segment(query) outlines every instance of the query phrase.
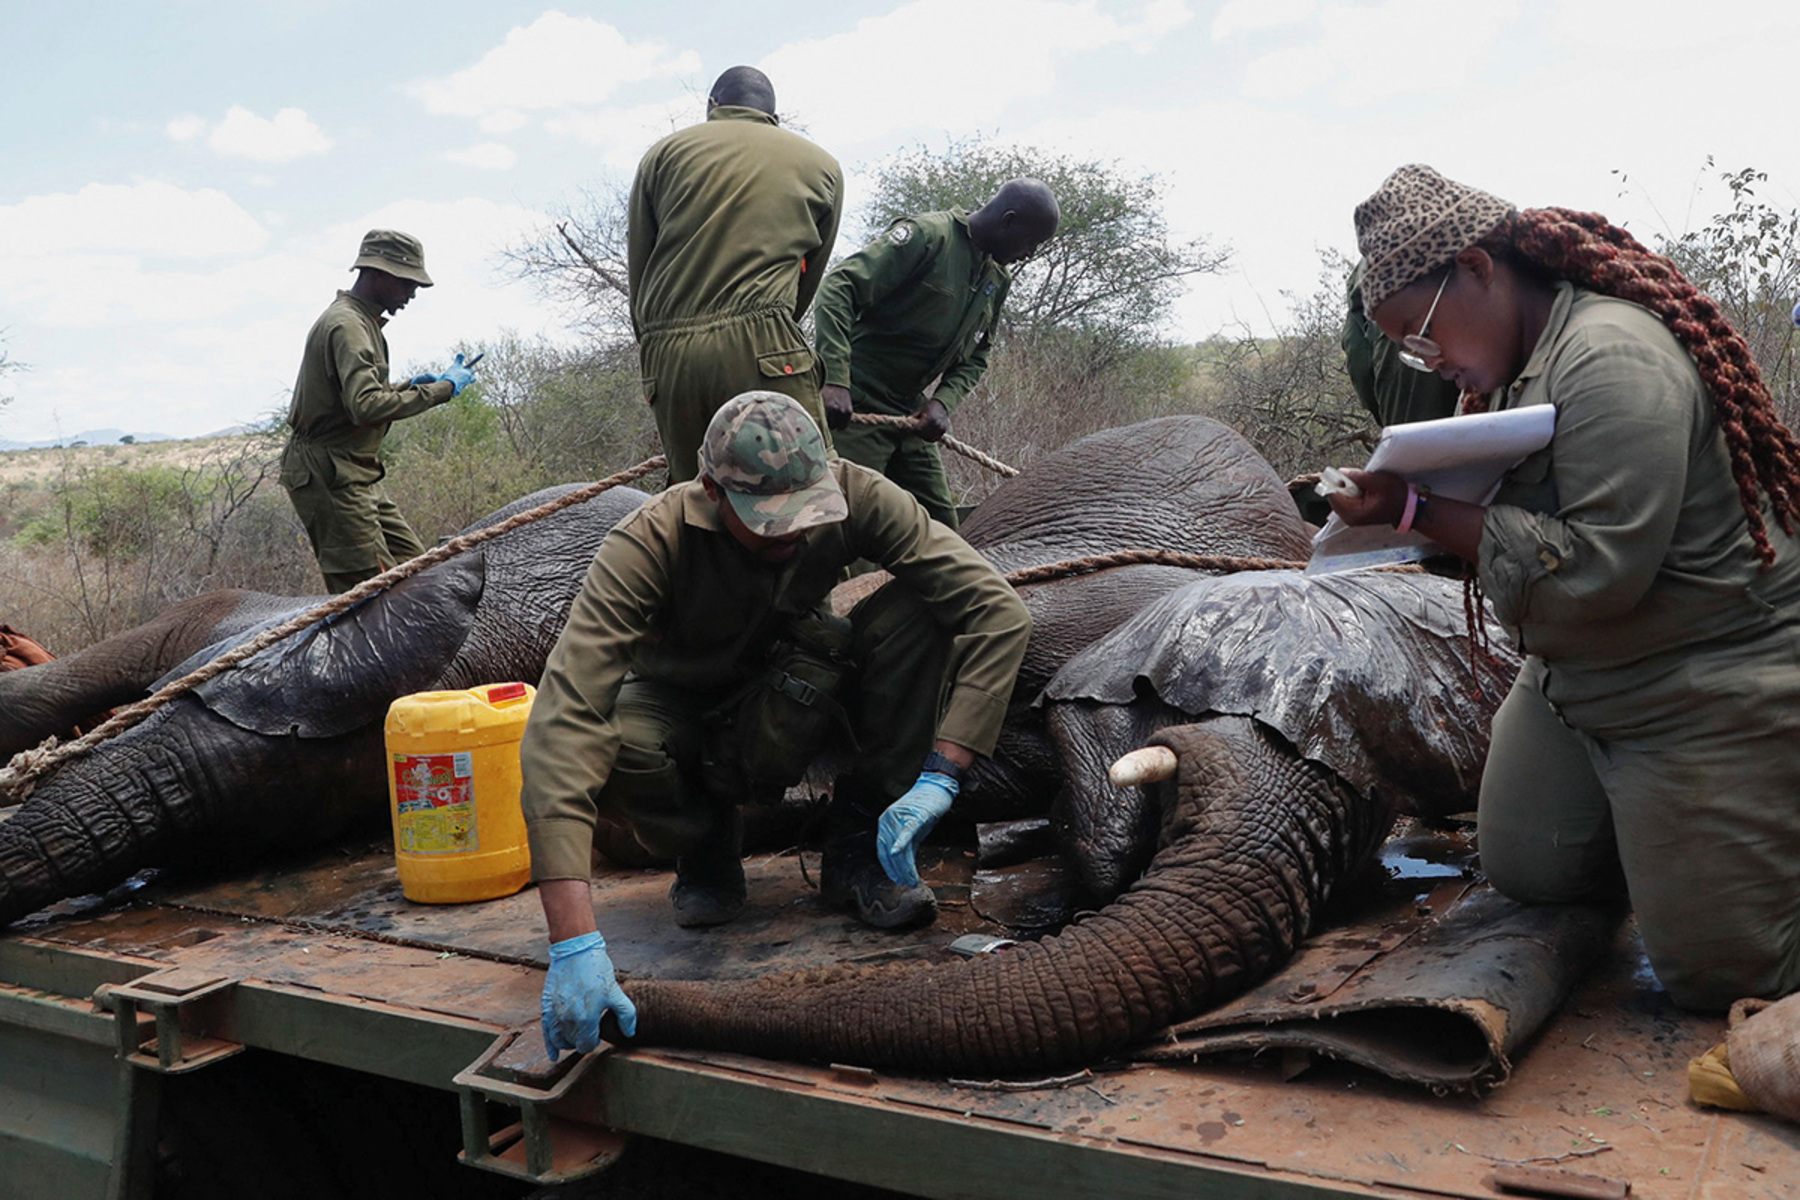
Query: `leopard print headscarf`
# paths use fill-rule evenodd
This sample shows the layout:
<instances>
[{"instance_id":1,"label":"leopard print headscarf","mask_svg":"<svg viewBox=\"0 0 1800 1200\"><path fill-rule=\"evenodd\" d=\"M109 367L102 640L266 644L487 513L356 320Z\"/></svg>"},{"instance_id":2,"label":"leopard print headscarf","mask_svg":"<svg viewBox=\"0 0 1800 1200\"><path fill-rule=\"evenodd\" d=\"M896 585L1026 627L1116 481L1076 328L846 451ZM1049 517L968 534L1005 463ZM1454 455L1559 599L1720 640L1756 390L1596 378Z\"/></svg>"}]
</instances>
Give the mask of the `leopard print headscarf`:
<instances>
[{"instance_id":1,"label":"leopard print headscarf","mask_svg":"<svg viewBox=\"0 0 1800 1200\"><path fill-rule=\"evenodd\" d=\"M1462 250L1480 241L1515 210L1511 204L1487 193L1445 178L1427 165L1410 164L1395 170L1374 194L1355 208L1355 225L1359 249L1365 261L1362 288L1364 311L1370 315L1393 293L1451 261Z\"/></svg>"}]
</instances>

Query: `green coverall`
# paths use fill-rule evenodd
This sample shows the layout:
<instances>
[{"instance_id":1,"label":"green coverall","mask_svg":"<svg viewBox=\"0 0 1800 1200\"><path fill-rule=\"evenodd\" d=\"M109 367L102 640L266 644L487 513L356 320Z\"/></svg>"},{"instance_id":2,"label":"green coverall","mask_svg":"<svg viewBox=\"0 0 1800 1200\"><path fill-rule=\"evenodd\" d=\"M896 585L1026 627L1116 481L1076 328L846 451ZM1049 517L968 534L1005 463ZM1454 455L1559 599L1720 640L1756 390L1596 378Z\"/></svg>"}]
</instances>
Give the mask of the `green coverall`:
<instances>
[{"instance_id":1,"label":"green coverall","mask_svg":"<svg viewBox=\"0 0 1800 1200\"><path fill-rule=\"evenodd\" d=\"M852 802L871 828L878 813L911 786L937 737L986 755L996 743L1031 625L1023 602L987 560L929 517L911 497L880 475L837 458L830 465L848 504L846 519L807 530L800 552L786 564L764 564L736 542L697 481L671 487L619 524L603 541L545 669L521 745L523 793L534 879L587 878L594 825L599 816L629 825L648 850L672 856L704 839L718 811L738 798L708 795L695 769L710 712L762 669L765 654L793 620L820 608L847 564L862 557L889 568L896 580L854 610L857 677L844 701L859 748L853 771L837 780L838 800Z\"/></svg>"},{"instance_id":2,"label":"green coverall","mask_svg":"<svg viewBox=\"0 0 1800 1200\"><path fill-rule=\"evenodd\" d=\"M341 290L309 332L287 419L291 434L282 456L280 480L307 532L328 590L340 593L426 549L385 492L379 450L390 424L450 400L454 385L443 380L420 386L390 384L388 347L382 328L386 321L375 306Z\"/></svg>"},{"instance_id":3,"label":"green coverall","mask_svg":"<svg viewBox=\"0 0 1800 1200\"><path fill-rule=\"evenodd\" d=\"M816 341L827 385L848 387L856 410L909 417L924 405L926 388L938 381L933 397L952 414L986 370L993 335L1011 283L1010 271L974 247L963 210L950 210L901 219L829 272L820 291L815 315ZM914 494L934 517L955 530L958 519L937 445L900 428L854 425L833 435L840 455L885 474Z\"/></svg>"},{"instance_id":4,"label":"green coverall","mask_svg":"<svg viewBox=\"0 0 1800 1200\"><path fill-rule=\"evenodd\" d=\"M798 399L824 432L818 365L798 324L812 301L835 241L843 200L842 172L834 158L806 139L777 127L775 117L748 107L718 106L704 123L678 131L655 144L639 163L629 200L628 262L631 315L640 350L645 400L651 405L668 459L671 484L696 477L698 450L711 417L723 403L740 393L763 388Z\"/></svg>"},{"instance_id":5,"label":"green coverall","mask_svg":"<svg viewBox=\"0 0 1800 1200\"><path fill-rule=\"evenodd\" d=\"M1552 902L1616 893L1621 865L1651 965L1675 1001L1689 1007L1720 1008L1743 996L1779 996L1800 988L1800 546L1763 510L1776 561L1763 569L1756 560L1715 408L1689 355L1655 316L1640 306L1558 284L1545 329L1517 381L1491 398L1495 410L1554 403L1558 418L1552 443L1508 472L1484 519L1479 577L1498 618L1529 658L1497 715L1478 808L1483 868L1501 891L1520 899Z\"/></svg>"}]
</instances>

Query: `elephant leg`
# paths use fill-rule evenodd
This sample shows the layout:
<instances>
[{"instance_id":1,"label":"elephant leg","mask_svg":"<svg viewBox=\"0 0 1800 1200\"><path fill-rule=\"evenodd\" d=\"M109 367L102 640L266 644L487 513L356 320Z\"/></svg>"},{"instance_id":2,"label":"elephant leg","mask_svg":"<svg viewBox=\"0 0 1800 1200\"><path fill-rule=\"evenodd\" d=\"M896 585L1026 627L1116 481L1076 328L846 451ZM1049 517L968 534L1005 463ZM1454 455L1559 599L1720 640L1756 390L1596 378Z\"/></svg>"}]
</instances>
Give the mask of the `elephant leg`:
<instances>
[{"instance_id":1,"label":"elephant leg","mask_svg":"<svg viewBox=\"0 0 1800 1200\"><path fill-rule=\"evenodd\" d=\"M0 756L8 757L39 744L45 737L62 735L114 707L143 698L151 684L176 665L219 638L218 627L252 595L239 589L206 593L171 607L153 620L70 655L20 670L0 674Z\"/></svg>"}]
</instances>

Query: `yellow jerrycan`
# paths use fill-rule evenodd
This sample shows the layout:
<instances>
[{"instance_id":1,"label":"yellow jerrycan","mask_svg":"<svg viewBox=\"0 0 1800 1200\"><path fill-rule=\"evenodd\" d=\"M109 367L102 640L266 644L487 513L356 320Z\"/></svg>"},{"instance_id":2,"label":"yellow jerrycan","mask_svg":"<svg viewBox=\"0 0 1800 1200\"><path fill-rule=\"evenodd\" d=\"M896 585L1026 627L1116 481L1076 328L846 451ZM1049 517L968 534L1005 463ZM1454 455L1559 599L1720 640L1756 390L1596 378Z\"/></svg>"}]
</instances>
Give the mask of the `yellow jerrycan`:
<instances>
[{"instance_id":1,"label":"yellow jerrycan","mask_svg":"<svg viewBox=\"0 0 1800 1200\"><path fill-rule=\"evenodd\" d=\"M401 697L391 704L385 723L389 793L398 873L406 899L424 903L462 903L508 896L522 889L530 878L529 852L520 801L521 780L519 742L536 693L530 685L511 681L460 691L421 692Z\"/></svg>"}]
</instances>

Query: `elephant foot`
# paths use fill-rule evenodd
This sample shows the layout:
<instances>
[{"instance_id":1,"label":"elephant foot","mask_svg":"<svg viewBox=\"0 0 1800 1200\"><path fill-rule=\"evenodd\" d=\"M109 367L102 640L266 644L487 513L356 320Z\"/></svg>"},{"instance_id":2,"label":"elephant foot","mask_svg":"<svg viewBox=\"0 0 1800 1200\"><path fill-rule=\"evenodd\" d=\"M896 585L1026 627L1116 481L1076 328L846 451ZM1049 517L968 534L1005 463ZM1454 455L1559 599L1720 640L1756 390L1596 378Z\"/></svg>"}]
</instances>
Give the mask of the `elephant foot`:
<instances>
[{"instance_id":1,"label":"elephant foot","mask_svg":"<svg viewBox=\"0 0 1800 1200\"><path fill-rule=\"evenodd\" d=\"M826 904L834 908L854 913L863 923L879 929L899 929L934 921L937 912L934 892L922 882L909 887L894 883L882 868L876 854L874 830L864 830L831 838L825 846L821 867L821 895Z\"/></svg>"}]
</instances>

